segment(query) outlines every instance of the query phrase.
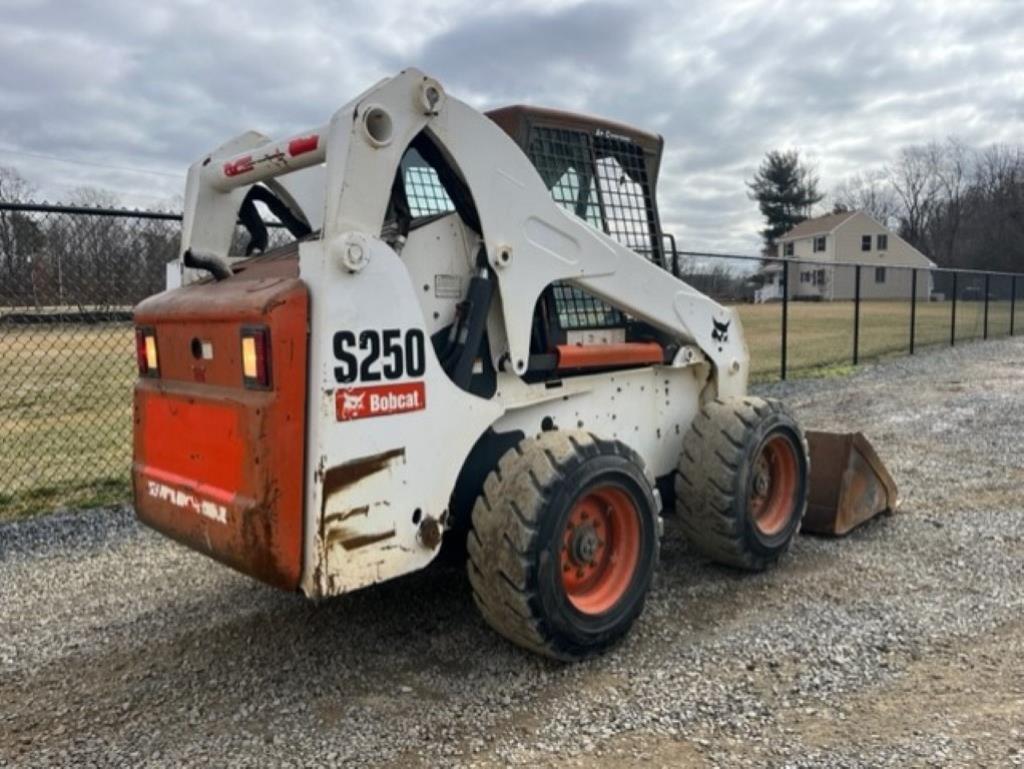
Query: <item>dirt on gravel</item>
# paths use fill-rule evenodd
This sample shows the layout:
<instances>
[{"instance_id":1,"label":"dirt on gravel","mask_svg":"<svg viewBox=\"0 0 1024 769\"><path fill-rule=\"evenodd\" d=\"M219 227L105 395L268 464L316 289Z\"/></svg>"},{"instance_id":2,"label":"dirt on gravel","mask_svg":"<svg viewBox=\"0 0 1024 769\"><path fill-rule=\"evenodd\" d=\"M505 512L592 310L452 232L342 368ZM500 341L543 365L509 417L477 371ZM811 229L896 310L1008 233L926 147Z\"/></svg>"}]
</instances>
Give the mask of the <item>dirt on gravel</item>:
<instances>
[{"instance_id":1,"label":"dirt on gravel","mask_svg":"<svg viewBox=\"0 0 1024 769\"><path fill-rule=\"evenodd\" d=\"M807 429L864 430L900 485L903 507L840 540L803 536L776 569L749 576L697 558L668 517L659 576L644 613L626 642L598 659L575 665L558 664L517 649L489 630L475 611L462 569L444 565L319 605L264 587L137 525L128 509L68 512L0 527L0 765L145 765L564 766L1024 766L1024 339L962 346L865 367L848 378L799 381L758 388L761 393L785 398Z\"/></svg>"}]
</instances>

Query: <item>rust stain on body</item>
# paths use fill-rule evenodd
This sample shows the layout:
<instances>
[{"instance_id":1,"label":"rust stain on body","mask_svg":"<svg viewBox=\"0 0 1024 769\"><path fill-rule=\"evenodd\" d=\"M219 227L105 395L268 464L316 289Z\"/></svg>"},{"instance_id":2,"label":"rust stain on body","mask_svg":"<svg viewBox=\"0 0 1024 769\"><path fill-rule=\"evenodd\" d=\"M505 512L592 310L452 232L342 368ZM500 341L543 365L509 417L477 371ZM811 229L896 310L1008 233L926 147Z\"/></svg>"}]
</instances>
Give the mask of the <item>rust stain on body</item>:
<instances>
[{"instance_id":1,"label":"rust stain on body","mask_svg":"<svg viewBox=\"0 0 1024 769\"><path fill-rule=\"evenodd\" d=\"M323 523L325 527L329 527L333 523L337 523L356 516L368 516L369 512L369 505L362 505L345 511L325 516Z\"/></svg>"},{"instance_id":2,"label":"rust stain on body","mask_svg":"<svg viewBox=\"0 0 1024 769\"><path fill-rule=\"evenodd\" d=\"M345 527L338 527L328 531L326 542L328 549L338 543L347 551L351 551L394 537L396 532L392 529L388 531L370 534L355 534Z\"/></svg>"},{"instance_id":3,"label":"rust stain on body","mask_svg":"<svg viewBox=\"0 0 1024 769\"><path fill-rule=\"evenodd\" d=\"M326 562L327 554L335 545L339 545L346 551L357 550L397 536L394 527L387 531L367 533L341 523L351 518L362 516L369 519L371 504L363 504L326 516L326 508L331 499L364 479L387 469L391 463L405 456L405 448L399 448L364 457L323 470L320 529L321 562ZM336 592L332 576L328 592ZM372 504L388 505L386 499Z\"/></svg>"},{"instance_id":4,"label":"rust stain on body","mask_svg":"<svg viewBox=\"0 0 1024 769\"><path fill-rule=\"evenodd\" d=\"M405 455L405 448L400 448L352 461L327 469L323 476L323 488L321 514L325 511L328 500L336 493L367 477L383 470L395 459Z\"/></svg>"}]
</instances>

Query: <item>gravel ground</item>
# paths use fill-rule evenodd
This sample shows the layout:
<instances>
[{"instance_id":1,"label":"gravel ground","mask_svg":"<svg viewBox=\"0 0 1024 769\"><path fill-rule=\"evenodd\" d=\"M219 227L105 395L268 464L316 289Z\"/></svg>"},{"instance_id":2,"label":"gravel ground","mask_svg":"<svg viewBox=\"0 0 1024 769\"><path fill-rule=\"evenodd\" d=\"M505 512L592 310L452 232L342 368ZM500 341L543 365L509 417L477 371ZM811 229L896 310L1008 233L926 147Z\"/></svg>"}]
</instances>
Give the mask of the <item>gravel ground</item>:
<instances>
[{"instance_id":1,"label":"gravel ground","mask_svg":"<svg viewBox=\"0 0 1024 769\"><path fill-rule=\"evenodd\" d=\"M643 616L626 643L598 660L564 667L519 651L490 632L475 613L461 569L441 567L319 605L262 587L138 526L127 509L56 515L0 528L0 764L249 765L500 766L1024 766L1024 339L967 346L866 367L849 378L796 382L761 389L789 400L807 428L864 430L889 465L906 501L899 515L877 519L844 540L801 537L784 563L765 575L741 575L697 559L668 520L659 580Z\"/></svg>"}]
</instances>

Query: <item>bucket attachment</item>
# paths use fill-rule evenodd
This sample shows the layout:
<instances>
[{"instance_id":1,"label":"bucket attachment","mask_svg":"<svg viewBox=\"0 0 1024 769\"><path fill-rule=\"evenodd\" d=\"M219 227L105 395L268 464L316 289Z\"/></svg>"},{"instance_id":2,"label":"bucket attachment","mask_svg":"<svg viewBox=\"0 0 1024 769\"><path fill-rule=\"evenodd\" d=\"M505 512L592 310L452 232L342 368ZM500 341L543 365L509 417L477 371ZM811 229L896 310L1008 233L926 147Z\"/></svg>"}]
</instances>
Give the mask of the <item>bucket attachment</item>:
<instances>
[{"instance_id":1,"label":"bucket attachment","mask_svg":"<svg viewBox=\"0 0 1024 769\"><path fill-rule=\"evenodd\" d=\"M810 484L807 510L802 526L804 532L840 536L883 511L894 512L898 505L896 484L863 433L836 433L808 431L806 435L810 453Z\"/></svg>"}]
</instances>

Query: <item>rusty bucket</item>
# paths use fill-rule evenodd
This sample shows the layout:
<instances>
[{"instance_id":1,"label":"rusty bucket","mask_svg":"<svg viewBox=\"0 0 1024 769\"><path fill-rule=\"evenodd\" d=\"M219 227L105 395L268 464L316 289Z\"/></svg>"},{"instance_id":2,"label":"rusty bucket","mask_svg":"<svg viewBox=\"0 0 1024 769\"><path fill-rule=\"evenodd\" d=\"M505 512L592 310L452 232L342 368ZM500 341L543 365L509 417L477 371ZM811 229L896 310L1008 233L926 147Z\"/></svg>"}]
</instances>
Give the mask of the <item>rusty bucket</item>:
<instances>
[{"instance_id":1,"label":"rusty bucket","mask_svg":"<svg viewBox=\"0 0 1024 769\"><path fill-rule=\"evenodd\" d=\"M833 433L809 430L806 434L810 452L810 484L807 510L802 526L804 532L837 536L844 535L865 521L884 511L895 511L898 505L896 484L863 433Z\"/></svg>"}]
</instances>

